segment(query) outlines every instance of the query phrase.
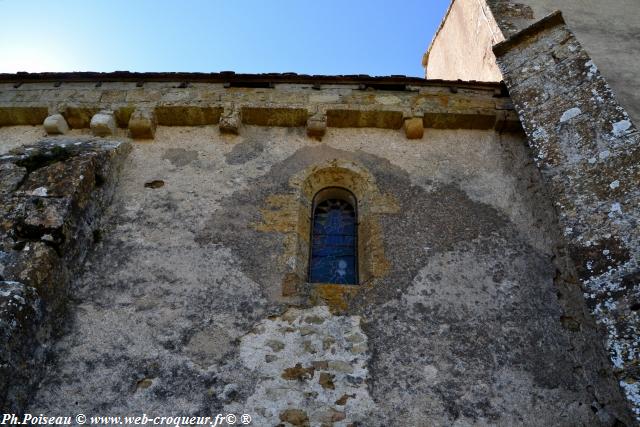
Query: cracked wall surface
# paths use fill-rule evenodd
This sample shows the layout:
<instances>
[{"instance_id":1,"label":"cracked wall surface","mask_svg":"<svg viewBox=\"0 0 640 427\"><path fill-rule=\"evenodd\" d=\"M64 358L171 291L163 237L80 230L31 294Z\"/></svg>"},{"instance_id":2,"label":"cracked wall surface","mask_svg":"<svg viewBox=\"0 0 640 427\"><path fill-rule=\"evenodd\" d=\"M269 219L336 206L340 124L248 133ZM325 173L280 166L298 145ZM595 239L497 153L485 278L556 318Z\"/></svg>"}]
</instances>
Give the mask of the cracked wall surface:
<instances>
[{"instance_id":1,"label":"cracked wall surface","mask_svg":"<svg viewBox=\"0 0 640 427\"><path fill-rule=\"evenodd\" d=\"M408 425L565 425L573 423L608 425L624 417L616 411L622 397L602 355L585 345L599 338L580 309L581 292L557 289L553 253L556 237L555 217L521 134L486 130L427 129L422 139L410 141L397 130L329 128L320 142L307 136L304 128L245 126L239 135L221 134L217 127L157 127L154 141L135 143L99 233L100 237L83 270L70 285L70 318L55 346L42 382L26 410L33 413L158 414L206 415L249 408L269 425L346 425L358 421L363 425L387 425L400 420ZM287 262L287 228L256 226L268 220L274 196L285 201L300 194L298 186L314 167L334 162L355 165L374 181L380 195L392 196L393 206L376 217L387 266L369 285L360 287L341 314L304 295L283 296L283 282L290 268ZM22 127L0 129L12 141L29 142ZM597 388L586 378L583 372L600 372Z\"/></svg>"}]
</instances>

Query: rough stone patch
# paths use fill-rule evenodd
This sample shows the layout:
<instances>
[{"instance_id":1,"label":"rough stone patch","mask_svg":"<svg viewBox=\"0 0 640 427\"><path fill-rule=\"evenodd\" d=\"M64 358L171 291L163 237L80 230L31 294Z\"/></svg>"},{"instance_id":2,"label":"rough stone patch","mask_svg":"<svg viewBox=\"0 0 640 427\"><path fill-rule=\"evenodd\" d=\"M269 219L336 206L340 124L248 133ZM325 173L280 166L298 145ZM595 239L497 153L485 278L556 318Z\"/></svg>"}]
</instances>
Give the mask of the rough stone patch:
<instances>
[{"instance_id":1,"label":"rough stone patch","mask_svg":"<svg viewBox=\"0 0 640 427\"><path fill-rule=\"evenodd\" d=\"M264 152L265 147L263 142L253 138L249 138L235 145L231 151L225 155L226 162L231 165L241 165L257 158Z\"/></svg>"},{"instance_id":2,"label":"rough stone patch","mask_svg":"<svg viewBox=\"0 0 640 427\"><path fill-rule=\"evenodd\" d=\"M574 107L565 111L560 118L560 123L566 122L567 121L577 116L583 112L579 109L581 108Z\"/></svg>"},{"instance_id":3,"label":"rough stone patch","mask_svg":"<svg viewBox=\"0 0 640 427\"><path fill-rule=\"evenodd\" d=\"M188 165L192 163L198 159L198 152L193 150L189 150L182 148L171 148L166 150L162 158L170 161L172 165L178 167L182 167Z\"/></svg>"},{"instance_id":4,"label":"rough stone patch","mask_svg":"<svg viewBox=\"0 0 640 427\"><path fill-rule=\"evenodd\" d=\"M229 405L224 408L230 411L242 409L254 415L253 422L257 425L275 425L282 421L294 425L319 425L323 423L339 423L344 426L353 423L367 423L367 416L375 406L367 390L366 382L369 378L367 363L369 357L366 334L360 329L360 316L333 316L326 306L318 306L308 309L290 309L280 316L262 321L254 327L254 331L242 337L240 345L240 356L244 365L257 373L260 378L253 393L242 406Z\"/></svg>"},{"instance_id":5,"label":"rough stone patch","mask_svg":"<svg viewBox=\"0 0 640 427\"><path fill-rule=\"evenodd\" d=\"M0 408L5 412L19 412L27 402L33 387L42 375L47 346L54 335L60 332L60 326L66 314L68 278L79 268L92 242L94 229L98 227L101 213L112 194L114 178L121 160L128 151L130 145L112 141L65 139L47 139L36 144L15 149L0 159L0 346Z\"/></svg>"},{"instance_id":6,"label":"rough stone patch","mask_svg":"<svg viewBox=\"0 0 640 427\"><path fill-rule=\"evenodd\" d=\"M5 412L14 407L11 401L15 401L16 396L8 395L21 381L30 382L30 377L35 374L29 371L40 368L38 361L32 354L35 348L40 344L36 335L41 325L43 314L41 302L36 290L19 282L0 280L0 346L1 350L0 355L0 408ZM9 255L4 252L0 251L0 263ZM22 401L26 396L19 396ZM0 277L3 273L0 269Z\"/></svg>"}]
</instances>

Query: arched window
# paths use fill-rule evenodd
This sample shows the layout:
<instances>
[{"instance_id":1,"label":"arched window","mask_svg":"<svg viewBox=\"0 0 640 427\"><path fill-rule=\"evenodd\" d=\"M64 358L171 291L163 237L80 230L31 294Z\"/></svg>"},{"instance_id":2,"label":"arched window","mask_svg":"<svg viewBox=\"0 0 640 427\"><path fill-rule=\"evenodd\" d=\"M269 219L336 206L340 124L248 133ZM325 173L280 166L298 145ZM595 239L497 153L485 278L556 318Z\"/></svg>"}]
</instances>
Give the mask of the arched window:
<instances>
[{"instance_id":1,"label":"arched window","mask_svg":"<svg viewBox=\"0 0 640 427\"><path fill-rule=\"evenodd\" d=\"M314 196L312 212L311 245L309 264L309 282L313 283L358 284L357 267L357 203L355 197L350 191L336 187L322 189Z\"/></svg>"}]
</instances>

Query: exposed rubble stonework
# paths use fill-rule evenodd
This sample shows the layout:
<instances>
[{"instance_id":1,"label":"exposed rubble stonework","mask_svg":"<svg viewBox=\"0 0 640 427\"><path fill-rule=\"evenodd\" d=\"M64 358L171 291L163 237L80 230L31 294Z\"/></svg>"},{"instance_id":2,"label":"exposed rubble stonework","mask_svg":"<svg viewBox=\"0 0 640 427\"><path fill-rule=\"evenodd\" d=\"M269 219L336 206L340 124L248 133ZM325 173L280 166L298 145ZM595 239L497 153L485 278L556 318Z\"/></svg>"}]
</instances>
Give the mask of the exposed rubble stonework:
<instances>
[{"instance_id":1,"label":"exposed rubble stonework","mask_svg":"<svg viewBox=\"0 0 640 427\"><path fill-rule=\"evenodd\" d=\"M535 154L535 160L548 184L559 218L567 246L564 250L572 260L575 272L565 270L566 280L579 280L592 313L606 329L608 350L621 386L640 421L640 339L638 334L640 327L640 231L638 220L640 209L640 137L625 111L618 103L596 66L567 27L560 13L554 13L494 47L498 62Z\"/></svg>"},{"instance_id":2,"label":"exposed rubble stonework","mask_svg":"<svg viewBox=\"0 0 640 427\"><path fill-rule=\"evenodd\" d=\"M130 143L82 138L54 138L43 140L35 144L17 148L0 156L0 407L4 413L22 411L37 383L41 379L52 342L64 329L68 299L68 282L77 271L87 252L99 235L101 214L113 194L115 178L123 157L129 151Z\"/></svg>"},{"instance_id":3,"label":"exposed rubble stonework","mask_svg":"<svg viewBox=\"0 0 640 427\"><path fill-rule=\"evenodd\" d=\"M245 402L226 405L224 411L234 413L248 412L254 414L253 421L257 425L275 425L285 421L295 425L290 418L293 411L310 425L333 424L367 424L376 404L369 394L367 384L370 379L368 365L370 356L367 345L367 338L360 326L361 316L333 316L326 306L317 306L306 310L290 309L278 317L264 320L255 326L254 331L242 337L240 345L240 358L245 366L257 372L260 378L253 393Z\"/></svg>"}]
</instances>

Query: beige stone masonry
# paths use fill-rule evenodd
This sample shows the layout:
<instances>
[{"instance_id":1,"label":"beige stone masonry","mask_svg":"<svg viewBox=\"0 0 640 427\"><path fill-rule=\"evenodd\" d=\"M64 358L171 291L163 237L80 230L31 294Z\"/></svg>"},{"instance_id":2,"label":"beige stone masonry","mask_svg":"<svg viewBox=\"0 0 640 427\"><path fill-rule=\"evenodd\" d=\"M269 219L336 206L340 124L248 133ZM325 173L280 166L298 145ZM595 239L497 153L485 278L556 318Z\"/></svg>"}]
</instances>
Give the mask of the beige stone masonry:
<instances>
[{"instance_id":1,"label":"beige stone masonry","mask_svg":"<svg viewBox=\"0 0 640 427\"><path fill-rule=\"evenodd\" d=\"M0 83L0 126L27 124L40 125L51 112L59 112L71 129L91 127L96 135L112 135L117 127L130 130L132 138L153 138L155 126L192 126L219 125L221 133L239 134L241 124L263 126L306 127L308 137L322 139L327 127L403 129L409 139L420 138L424 128L480 129L519 130L518 119L508 98L501 93L500 84L450 82L426 83L422 86L408 84L399 88L379 89L353 84L310 85L306 84L279 84L272 87L228 87L215 83L194 83L186 85L168 82L147 82L141 87L132 82L107 82L97 87L95 82L64 82L57 86L39 82L28 82L18 86L8 83Z\"/></svg>"},{"instance_id":2,"label":"beige stone masonry","mask_svg":"<svg viewBox=\"0 0 640 427\"><path fill-rule=\"evenodd\" d=\"M48 115L48 108L46 107L33 105L22 105L22 103L12 104L0 106L0 126L23 125L40 125Z\"/></svg>"}]
</instances>

